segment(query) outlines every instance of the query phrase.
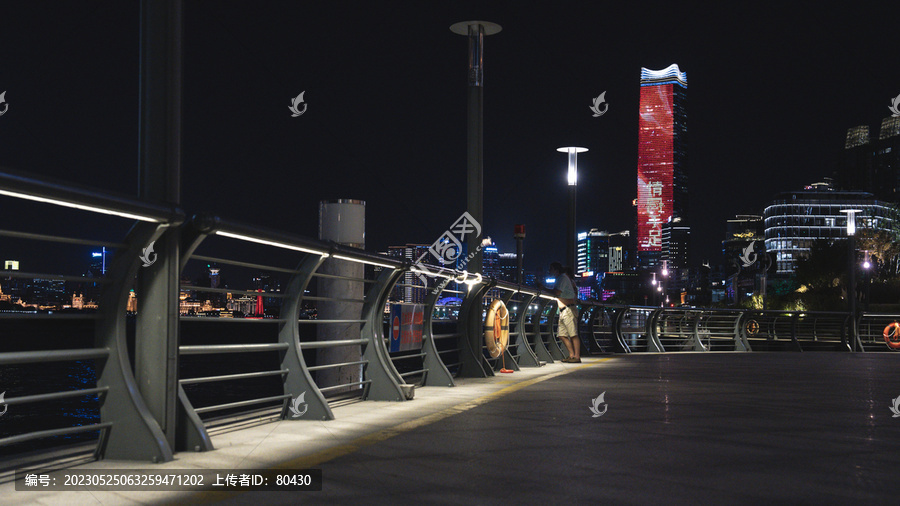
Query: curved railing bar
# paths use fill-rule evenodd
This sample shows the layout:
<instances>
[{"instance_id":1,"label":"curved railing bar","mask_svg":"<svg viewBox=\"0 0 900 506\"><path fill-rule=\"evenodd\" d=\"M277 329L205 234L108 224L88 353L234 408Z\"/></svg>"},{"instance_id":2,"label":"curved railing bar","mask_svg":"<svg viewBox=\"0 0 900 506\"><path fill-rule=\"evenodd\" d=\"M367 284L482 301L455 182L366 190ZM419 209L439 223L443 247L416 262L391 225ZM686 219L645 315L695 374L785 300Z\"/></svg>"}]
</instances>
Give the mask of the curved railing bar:
<instances>
[{"instance_id":1,"label":"curved railing bar","mask_svg":"<svg viewBox=\"0 0 900 506\"><path fill-rule=\"evenodd\" d=\"M482 300L485 293L494 285L494 281L490 279L482 279L482 281L473 284L464 298L460 309L458 327L460 335L460 363L458 375L462 377L488 377L494 375L492 367L484 357L481 344L483 340L482 321Z\"/></svg>"},{"instance_id":2,"label":"curved railing bar","mask_svg":"<svg viewBox=\"0 0 900 506\"><path fill-rule=\"evenodd\" d=\"M444 289L436 283L434 288L430 289L425 301L423 329L423 347L422 352L426 354L423 359L423 368L426 372L423 382L424 386L442 386L453 387L455 383L451 374L441 358L434 340L433 326L433 316L435 307Z\"/></svg>"}]
</instances>

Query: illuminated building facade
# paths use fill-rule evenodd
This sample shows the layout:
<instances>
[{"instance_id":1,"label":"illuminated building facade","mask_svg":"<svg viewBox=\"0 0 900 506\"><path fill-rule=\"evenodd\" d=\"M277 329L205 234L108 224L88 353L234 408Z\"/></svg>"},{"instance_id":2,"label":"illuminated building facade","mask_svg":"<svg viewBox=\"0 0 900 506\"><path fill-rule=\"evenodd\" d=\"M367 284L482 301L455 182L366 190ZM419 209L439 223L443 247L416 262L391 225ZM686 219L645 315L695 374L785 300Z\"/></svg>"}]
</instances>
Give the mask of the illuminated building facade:
<instances>
[{"instance_id":1,"label":"illuminated building facade","mask_svg":"<svg viewBox=\"0 0 900 506\"><path fill-rule=\"evenodd\" d=\"M663 225L676 218L687 219L688 198L687 187L687 116L686 112L687 92L687 76L675 63L665 69L656 71L642 68L639 116L639 135L637 185L637 237L638 259L642 268L651 268L658 264L661 258Z\"/></svg>"},{"instance_id":2,"label":"illuminated building facade","mask_svg":"<svg viewBox=\"0 0 900 506\"><path fill-rule=\"evenodd\" d=\"M872 193L835 191L818 187L780 194L764 211L765 240L765 251L774 255L777 273L785 275L793 274L800 260L808 257L815 241L846 240L847 215L840 210L857 208L856 222L859 229L865 229L891 231L897 216L897 210L887 203L874 199Z\"/></svg>"},{"instance_id":3,"label":"illuminated building facade","mask_svg":"<svg viewBox=\"0 0 900 506\"><path fill-rule=\"evenodd\" d=\"M577 237L577 264L576 275L580 277L585 273L589 272L594 275L610 271L617 272L623 271L628 257L628 244L630 237L630 232L626 230L618 233L611 233L592 228L589 232L579 233Z\"/></svg>"},{"instance_id":4,"label":"illuminated building facade","mask_svg":"<svg viewBox=\"0 0 900 506\"><path fill-rule=\"evenodd\" d=\"M404 273L402 281L395 286L389 298L392 302L423 303L427 295L427 291L419 276L414 272L408 270ZM403 246L390 246L386 255L398 259L404 259L414 262L421 258L422 263L433 265L438 263L427 249L431 246L427 244L407 244Z\"/></svg>"}]
</instances>

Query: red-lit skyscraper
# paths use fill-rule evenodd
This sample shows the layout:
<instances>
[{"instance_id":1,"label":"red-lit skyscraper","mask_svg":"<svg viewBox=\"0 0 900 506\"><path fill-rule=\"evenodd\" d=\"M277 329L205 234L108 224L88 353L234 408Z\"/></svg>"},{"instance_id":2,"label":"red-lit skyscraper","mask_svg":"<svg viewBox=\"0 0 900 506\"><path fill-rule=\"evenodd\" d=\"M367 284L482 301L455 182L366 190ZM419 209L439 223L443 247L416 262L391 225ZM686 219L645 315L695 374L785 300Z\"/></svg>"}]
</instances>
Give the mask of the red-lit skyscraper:
<instances>
[{"instance_id":1,"label":"red-lit skyscraper","mask_svg":"<svg viewBox=\"0 0 900 506\"><path fill-rule=\"evenodd\" d=\"M656 71L642 68L639 119L639 143L637 179L637 245L639 262L642 267L652 267L659 263L663 238L662 229L664 224L676 218L686 219L688 199L686 166L687 130L686 99L687 83L686 73L681 72L677 64L673 64L665 69Z\"/></svg>"}]
</instances>

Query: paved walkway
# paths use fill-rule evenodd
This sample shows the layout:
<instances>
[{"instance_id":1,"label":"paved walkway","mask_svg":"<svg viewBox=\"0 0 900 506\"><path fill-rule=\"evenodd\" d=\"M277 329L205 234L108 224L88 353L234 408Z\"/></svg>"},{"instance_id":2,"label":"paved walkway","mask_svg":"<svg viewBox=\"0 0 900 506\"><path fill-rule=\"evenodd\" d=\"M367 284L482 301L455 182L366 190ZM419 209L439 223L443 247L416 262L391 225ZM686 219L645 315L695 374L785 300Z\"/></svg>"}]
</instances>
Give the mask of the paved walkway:
<instances>
[{"instance_id":1,"label":"paved walkway","mask_svg":"<svg viewBox=\"0 0 900 506\"><path fill-rule=\"evenodd\" d=\"M10 483L0 486L0 504L354 504L506 504L510 503L633 504L750 504L773 503L812 504L896 504L900 498L900 418L892 418L891 402L900 395L900 355L817 353L690 353L686 354L647 354L586 359L584 364L555 364L485 379L462 379L456 388L418 388L414 401L401 403L361 402L336 408L333 422L277 422L216 436L214 453L179 453L175 462L156 465L102 461L81 468L223 469L282 468L322 468L324 488L319 492L176 493L172 492L16 492ZM603 393L605 402L598 407L603 416L592 416L591 401Z\"/></svg>"}]
</instances>

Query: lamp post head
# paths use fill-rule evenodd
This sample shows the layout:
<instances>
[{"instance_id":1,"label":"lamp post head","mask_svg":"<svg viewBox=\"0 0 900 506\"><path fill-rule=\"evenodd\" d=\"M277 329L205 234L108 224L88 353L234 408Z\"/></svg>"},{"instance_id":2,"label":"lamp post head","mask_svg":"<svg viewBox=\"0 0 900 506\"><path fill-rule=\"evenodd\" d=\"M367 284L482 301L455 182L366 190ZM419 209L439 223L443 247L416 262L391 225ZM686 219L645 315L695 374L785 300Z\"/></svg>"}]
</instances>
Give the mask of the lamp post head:
<instances>
[{"instance_id":1,"label":"lamp post head","mask_svg":"<svg viewBox=\"0 0 900 506\"><path fill-rule=\"evenodd\" d=\"M558 152L568 153L568 164L567 181L569 186L575 186L577 183L577 153L587 152L588 148L571 146L569 147L563 147L557 148Z\"/></svg>"},{"instance_id":2,"label":"lamp post head","mask_svg":"<svg viewBox=\"0 0 900 506\"><path fill-rule=\"evenodd\" d=\"M469 41L468 82L469 86L479 87L483 86L483 42L484 36L492 35L501 31L501 26L494 23L483 21L474 20L456 23L450 26L450 30L454 33L467 36Z\"/></svg>"}]
</instances>

